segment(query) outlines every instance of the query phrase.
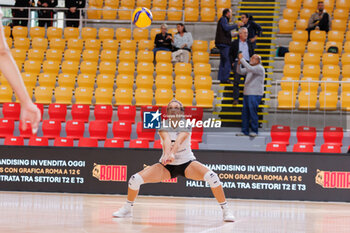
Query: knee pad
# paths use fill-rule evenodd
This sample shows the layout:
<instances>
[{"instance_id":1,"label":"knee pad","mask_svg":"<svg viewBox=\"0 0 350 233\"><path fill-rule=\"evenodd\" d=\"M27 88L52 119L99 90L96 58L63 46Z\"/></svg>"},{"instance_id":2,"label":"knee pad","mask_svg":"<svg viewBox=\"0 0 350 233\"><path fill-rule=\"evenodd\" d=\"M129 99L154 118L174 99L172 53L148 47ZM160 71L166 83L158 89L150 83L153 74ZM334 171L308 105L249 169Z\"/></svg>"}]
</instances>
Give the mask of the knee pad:
<instances>
[{"instance_id":1,"label":"knee pad","mask_svg":"<svg viewBox=\"0 0 350 233\"><path fill-rule=\"evenodd\" d=\"M137 173L133 175L132 175L129 180L128 185L129 188L135 190L139 190L140 186L141 185L145 182L144 181L142 177Z\"/></svg>"},{"instance_id":2,"label":"knee pad","mask_svg":"<svg viewBox=\"0 0 350 233\"><path fill-rule=\"evenodd\" d=\"M220 179L219 179L218 175L214 172L210 170L210 171L207 172L204 176L204 180L209 184L211 188L215 188L221 185Z\"/></svg>"}]
</instances>

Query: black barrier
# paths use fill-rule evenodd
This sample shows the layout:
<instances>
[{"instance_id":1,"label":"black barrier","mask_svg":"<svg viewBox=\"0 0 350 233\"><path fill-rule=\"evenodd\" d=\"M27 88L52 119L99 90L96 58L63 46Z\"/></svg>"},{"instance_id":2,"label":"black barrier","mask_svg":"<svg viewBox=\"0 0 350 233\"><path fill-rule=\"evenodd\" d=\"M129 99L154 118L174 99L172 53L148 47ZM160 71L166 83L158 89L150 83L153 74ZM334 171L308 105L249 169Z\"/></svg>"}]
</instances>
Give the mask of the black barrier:
<instances>
[{"instance_id":1,"label":"black barrier","mask_svg":"<svg viewBox=\"0 0 350 233\"><path fill-rule=\"evenodd\" d=\"M309 154L295 153L251 152L229 151L207 151L202 150L194 152L197 159L217 173L221 180L227 197L232 198L291 200L330 201L350 201L350 157L338 154L323 154L315 153ZM0 176L1 190L14 191L62 192L81 193L126 194L128 178L133 174L157 162L161 154L160 150L94 148L22 147L0 146ZM181 178L164 181L159 184L146 184L141 186L140 194L149 195L182 196L195 197L211 197L212 193L205 181L194 181Z\"/></svg>"}]
</instances>

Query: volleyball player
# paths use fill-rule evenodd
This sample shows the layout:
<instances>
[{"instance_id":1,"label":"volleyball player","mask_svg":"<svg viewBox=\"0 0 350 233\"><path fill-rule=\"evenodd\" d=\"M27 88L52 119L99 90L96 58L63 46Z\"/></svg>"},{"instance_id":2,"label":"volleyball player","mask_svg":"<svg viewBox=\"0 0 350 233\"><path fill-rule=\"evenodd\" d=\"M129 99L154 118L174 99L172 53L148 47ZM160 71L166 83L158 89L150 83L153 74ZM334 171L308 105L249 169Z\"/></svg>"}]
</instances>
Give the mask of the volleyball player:
<instances>
[{"instance_id":1,"label":"volleyball player","mask_svg":"<svg viewBox=\"0 0 350 233\"><path fill-rule=\"evenodd\" d=\"M19 70L12 56L9 48L6 42L4 33L4 29L2 25L2 21L3 13L0 8L0 70L11 86L20 102L21 106L21 113L20 117L22 130L26 130L26 123L28 120L31 124L32 128L32 132L34 135L37 131L41 116L40 111L32 101L26 89Z\"/></svg>"},{"instance_id":2,"label":"volleyball player","mask_svg":"<svg viewBox=\"0 0 350 233\"><path fill-rule=\"evenodd\" d=\"M133 211L133 204L139 191L140 185L147 183L156 183L174 178L178 176L183 176L189 179L207 181L223 212L223 220L229 222L234 222L234 216L228 208L222 186L217 174L196 160L191 149L191 127L179 128L179 122L186 120L183 118L184 110L182 103L176 100L172 100L167 107L167 117L168 115L167 126L169 122L171 127L167 128L163 126L159 129L159 133L162 143L163 153L159 162L133 175L129 178L127 201L125 205L112 215L119 218L132 217Z\"/></svg>"}]
</instances>

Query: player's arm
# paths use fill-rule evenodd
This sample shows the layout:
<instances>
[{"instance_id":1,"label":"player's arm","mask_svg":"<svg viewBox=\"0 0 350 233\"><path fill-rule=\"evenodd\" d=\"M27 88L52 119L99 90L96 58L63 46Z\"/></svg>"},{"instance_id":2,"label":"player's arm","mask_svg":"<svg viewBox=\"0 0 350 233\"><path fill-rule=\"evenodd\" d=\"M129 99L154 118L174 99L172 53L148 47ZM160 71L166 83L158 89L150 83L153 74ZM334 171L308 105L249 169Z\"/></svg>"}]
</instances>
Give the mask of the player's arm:
<instances>
[{"instance_id":1,"label":"player's arm","mask_svg":"<svg viewBox=\"0 0 350 233\"><path fill-rule=\"evenodd\" d=\"M178 136L171 150L171 154L176 154L179 149L180 145L189 137L190 133L188 132L181 132Z\"/></svg>"},{"instance_id":2,"label":"player's arm","mask_svg":"<svg viewBox=\"0 0 350 233\"><path fill-rule=\"evenodd\" d=\"M161 130L163 131L159 131L159 134L162 140L163 146L162 144L163 150L163 155L161 159L162 164L165 165L168 163L171 163L174 159L173 153L172 155L171 152L171 140L169 135L168 132Z\"/></svg>"}]
</instances>

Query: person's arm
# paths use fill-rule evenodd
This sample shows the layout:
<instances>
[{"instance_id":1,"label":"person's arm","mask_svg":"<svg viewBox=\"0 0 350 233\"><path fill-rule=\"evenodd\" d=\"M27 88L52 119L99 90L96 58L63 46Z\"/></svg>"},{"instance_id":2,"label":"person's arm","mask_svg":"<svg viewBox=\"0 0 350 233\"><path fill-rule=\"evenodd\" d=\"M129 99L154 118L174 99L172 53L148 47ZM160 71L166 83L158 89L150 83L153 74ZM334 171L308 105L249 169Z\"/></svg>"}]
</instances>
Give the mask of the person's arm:
<instances>
[{"instance_id":1,"label":"person's arm","mask_svg":"<svg viewBox=\"0 0 350 233\"><path fill-rule=\"evenodd\" d=\"M241 64L245 67L246 71L246 72L259 73L260 73L260 69L259 66L251 66L243 57L241 58L240 59Z\"/></svg>"},{"instance_id":2,"label":"person's arm","mask_svg":"<svg viewBox=\"0 0 350 233\"><path fill-rule=\"evenodd\" d=\"M171 149L170 153L172 154L176 154L178 151L181 144L189 137L190 133L188 132L180 132L174 144Z\"/></svg>"},{"instance_id":3,"label":"person's arm","mask_svg":"<svg viewBox=\"0 0 350 233\"><path fill-rule=\"evenodd\" d=\"M238 73L242 75L246 75L247 73L247 72L246 68L241 67L241 65L240 60L237 65L237 71L236 69L237 73Z\"/></svg>"},{"instance_id":4,"label":"person's arm","mask_svg":"<svg viewBox=\"0 0 350 233\"><path fill-rule=\"evenodd\" d=\"M161 163L164 165L165 165L169 163L173 162L174 158L175 160L174 156L171 151L172 149L171 144L171 140L169 135L167 131L162 130L158 132L162 140L163 155L161 159Z\"/></svg>"},{"instance_id":5,"label":"person's arm","mask_svg":"<svg viewBox=\"0 0 350 233\"><path fill-rule=\"evenodd\" d=\"M308 28L310 28L314 27L319 23L316 23L316 14L318 13L313 13L315 14L312 14L309 20L308 24Z\"/></svg>"},{"instance_id":6,"label":"person's arm","mask_svg":"<svg viewBox=\"0 0 350 233\"><path fill-rule=\"evenodd\" d=\"M162 43L167 46L170 45L171 45L172 41L172 35L170 33L166 33L166 38L164 42Z\"/></svg>"},{"instance_id":7,"label":"person's arm","mask_svg":"<svg viewBox=\"0 0 350 233\"><path fill-rule=\"evenodd\" d=\"M257 37L261 37L262 35L262 31L263 31L261 26L258 24L254 22L253 22L255 26L256 30L256 35Z\"/></svg>"},{"instance_id":8,"label":"person's arm","mask_svg":"<svg viewBox=\"0 0 350 233\"><path fill-rule=\"evenodd\" d=\"M224 31L229 32L233 30L238 28L238 25L234 24L235 25L229 25L228 20L227 21L226 17L222 17L224 18L221 20L221 26L223 27Z\"/></svg>"}]
</instances>

